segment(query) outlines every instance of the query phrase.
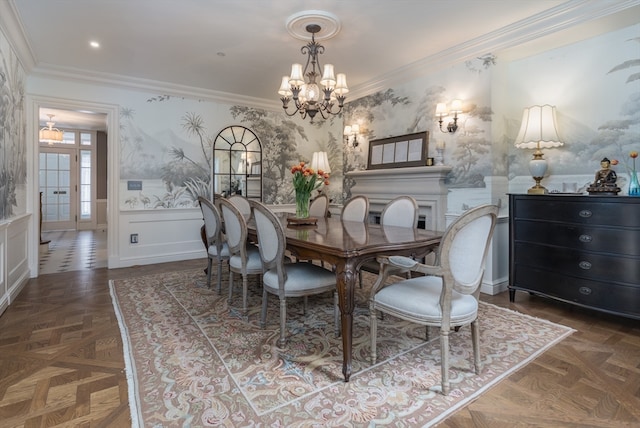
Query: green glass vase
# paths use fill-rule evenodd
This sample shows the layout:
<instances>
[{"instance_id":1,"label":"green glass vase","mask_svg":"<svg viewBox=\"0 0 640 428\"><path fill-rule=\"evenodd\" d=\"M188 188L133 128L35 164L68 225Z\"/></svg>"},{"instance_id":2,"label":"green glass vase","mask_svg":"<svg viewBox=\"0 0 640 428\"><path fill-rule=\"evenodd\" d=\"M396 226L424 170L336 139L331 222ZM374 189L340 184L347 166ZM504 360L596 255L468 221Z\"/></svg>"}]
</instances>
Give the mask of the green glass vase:
<instances>
[{"instance_id":1,"label":"green glass vase","mask_svg":"<svg viewBox=\"0 0 640 428\"><path fill-rule=\"evenodd\" d=\"M295 194L296 202L296 218L304 219L309 217L309 210L311 193L304 191L296 190Z\"/></svg>"}]
</instances>

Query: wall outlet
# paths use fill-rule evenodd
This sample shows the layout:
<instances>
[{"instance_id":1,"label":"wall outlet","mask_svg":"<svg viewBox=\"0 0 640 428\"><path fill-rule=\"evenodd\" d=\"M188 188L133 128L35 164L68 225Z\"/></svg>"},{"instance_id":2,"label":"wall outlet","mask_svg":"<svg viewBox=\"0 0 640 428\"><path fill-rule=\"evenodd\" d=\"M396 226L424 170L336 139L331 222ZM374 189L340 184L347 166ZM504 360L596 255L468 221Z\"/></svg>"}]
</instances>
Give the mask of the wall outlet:
<instances>
[{"instance_id":1,"label":"wall outlet","mask_svg":"<svg viewBox=\"0 0 640 428\"><path fill-rule=\"evenodd\" d=\"M138 235L137 233L135 234L131 234L130 237L130 243L133 244L137 244L138 242Z\"/></svg>"}]
</instances>

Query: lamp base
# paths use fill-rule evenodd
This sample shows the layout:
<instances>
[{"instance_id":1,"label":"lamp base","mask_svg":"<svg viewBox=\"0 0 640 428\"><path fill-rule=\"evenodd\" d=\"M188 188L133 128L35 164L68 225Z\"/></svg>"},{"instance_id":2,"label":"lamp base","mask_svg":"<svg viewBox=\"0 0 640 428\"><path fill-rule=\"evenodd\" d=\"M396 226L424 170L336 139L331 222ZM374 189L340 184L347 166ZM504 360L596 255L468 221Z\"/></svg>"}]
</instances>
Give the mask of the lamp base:
<instances>
[{"instance_id":1,"label":"lamp base","mask_svg":"<svg viewBox=\"0 0 640 428\"><path fill-rule=\"evenodd\" d=\"M542 186L533 186L532 188L528 189L527 193L530 194L548 194L548 192L546 188Z\"/></svg>"}]
</instances>

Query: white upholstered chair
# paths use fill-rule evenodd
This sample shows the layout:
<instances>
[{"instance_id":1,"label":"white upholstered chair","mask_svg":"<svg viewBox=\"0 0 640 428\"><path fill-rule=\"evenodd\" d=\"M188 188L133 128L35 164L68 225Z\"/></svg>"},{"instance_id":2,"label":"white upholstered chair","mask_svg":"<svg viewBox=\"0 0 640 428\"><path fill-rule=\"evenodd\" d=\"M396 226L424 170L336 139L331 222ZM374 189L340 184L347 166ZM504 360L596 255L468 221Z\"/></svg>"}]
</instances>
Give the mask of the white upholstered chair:
<instances>
[{"instance_id":1,"label":"white upholstered chair","mask_svg":"<svg viewBox=\"0 0 640 428\"><path fill-rule=\"evenodd\" d=\"M247 239L248 232L245 215L238 209L236 205L227 199L222 198L219 202L225 226L226 241L228 246L230 255L229 262L229 302L231 302L233 291L233 279L234 273L239 273L242 277L243 307L243 316L247 313L248 283L248 275L262 275L262 265L258 249L254 245L248 244Z\"/></svg>"},{"instance_id":2,"label":"white upholstered chair","mask_svg":"<svg viewBox=\"0 0 640 428\"><path fill-rule=\"evenodd\" d=\"M354 196L344 203L343 207L341 211L341 220L346 221L366 222L368 217L369 211L369 201L367 197L363 195Z\"/></svg>"},{"instance_id":3,"label":"white upholstered chair","mask_svg":"<svg viewBox=\"0 0 640 428\"><path fill-rule=\"evenodd\" d=\"M338 298L336 290L336 275L320 266L305 262L285 263L286 236L282 225L276 215L267 206L255 201L251 201L256 227L263 269L263 296L261 316L261 327L265 327L266 323L268 295L273 294L278 296L280 301L280 335L277 346L283 347L286 342L286 328L287 298L296 297L303 297L333 291L334 295L334 319L336 335L338 332Z\"/></svg>"},{"instance_id":4,"label":"white upholstered chair","mask_svg":"<svg viewBox=\"0 0 640 428\"><path fill-rule=\"evenodd\" d=\"M198 197L198 201L203 215L204 223L205 235L208 258L207 277L207 285L211 286L212 262L215 261L217 266L217 292L221 293L222 262L230 258L228 246L221 232L222 224L220 212L213 203L204 197Z\"/></svg>"},{"instance_id":5,"label":"white upholstered chair","mask_svg":"<svg viewBox=\"0 0 640 428\"><path fill-rule=\"evenodd\" d=\"M387 203L383 209L380 218L380 225L385 226L411 227L413 228L417 227L419 215L419 208L416 200L412 196L404 195L395 198ZM379 273L379 263L374 260L368 260L361 265L359 275L359 284L362 289L362 276L361 271L365 271L375 273Z\"/></svg>"},{"instance_id":6,"label":"white upholstered chair","mask_svg":"<svg viewBox=\"0 0 640 428\"><path fill-rule=\"evenodd\" d=\"M376 360L377 312L385 313L408 321L427 326L427 340L429 326L438 327L440 331L441 363L441 389L443 394L447 396L450 387L449 376L449 336L451 329L467 325L471 327L475 372L479 374L481 366L479 346L478 305L479 294L485 267L485 262L495 226L498 210L495 205L484 205L471 209L463 214L447 228L443 236L434 265L421 264L410 258L395 256L378 259L381 263L381 271L370 295L371 359L374 364ZM391 269L420 272L425 275L399 281L389 285L384 285ZM393 318L386 317L387 322L392 322Z\"/></svg>"},{"instance_id":7,"label":"white upholstered chair","mask_svg":"<svg viewBox=\"0 0 640 428\"><path fill-rule=\"evenodd\" d=\"M329 203L329 197L325 194L320 194L310 202L309 211L309 216L312 217L322 218L327 217L328 213Z\"/></svg>"},{"instance_id":8,"label":"white upholstered chair","mask_svg":"<svg viewBox=\"0 0 640 428\"><path fill-rule=\"evenodd\" d=\"M235 194L237 195L231 195L226 199L233 204L242 214L247 221L251 215L251 208L248 199L241 195Z\"/></svg>"}]
</instances>

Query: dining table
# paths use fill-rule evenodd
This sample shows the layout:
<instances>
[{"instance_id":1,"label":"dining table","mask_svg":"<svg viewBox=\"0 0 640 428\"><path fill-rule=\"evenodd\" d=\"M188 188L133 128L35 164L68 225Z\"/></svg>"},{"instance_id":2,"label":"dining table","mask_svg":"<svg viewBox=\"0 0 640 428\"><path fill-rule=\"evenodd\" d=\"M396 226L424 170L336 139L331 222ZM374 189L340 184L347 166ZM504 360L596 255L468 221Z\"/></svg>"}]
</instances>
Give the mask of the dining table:
<instances>
[{"instance_id":1,"label":"dining table","mask_svg":"<svg viewBox=\"0 0 640 428\"><path fill-rule=\"evenodd\" d=\"M338 217L316 218L312 224L302 224L290 221L292 213L281 212L277 214L284 229L286 237L286 247L293 256L302 260L319 260L332 266L335 271L341 321L341 333L343 349L343 374L346 382L350 380L352 364L353 315L355 306L355 288L358 283L358 269L363 262L381 256L401 255L420 259L435 249L439 244L443 233L441 232L409 227L385 226L365 222L343 221ZM251 235L255 235L255 224L248 224Z\"/></svg>"}]
</instances>

